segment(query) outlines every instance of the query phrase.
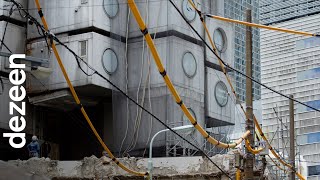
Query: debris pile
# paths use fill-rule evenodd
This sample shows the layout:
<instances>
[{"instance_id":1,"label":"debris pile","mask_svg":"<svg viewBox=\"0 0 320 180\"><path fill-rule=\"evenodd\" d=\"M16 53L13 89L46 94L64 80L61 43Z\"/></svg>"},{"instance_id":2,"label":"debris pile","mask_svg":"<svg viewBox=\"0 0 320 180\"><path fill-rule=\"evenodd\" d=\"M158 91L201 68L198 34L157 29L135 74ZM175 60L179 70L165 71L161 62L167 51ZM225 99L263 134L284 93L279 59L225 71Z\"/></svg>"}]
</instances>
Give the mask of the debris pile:
<instances>
[{"instance_id":1,"label":"debris pile","mask_svg":"<svg viewBox=\"0 0 320 180\"><path fill-rule=\"evenodd\" d=\"M19 167L35 174L40 175L45 175L50 178L57 179L106 179L110 178L123 179L141 179L141 177L135 177L121 169L112 162L110 158L104 156L100 158L93 156L87 157L80 161L63 161L51 160L47 158L32 158L26 161L16 160L7 162L9 165ZM225 179L225 178L219 169L215 166L207 159L200 156L195 157L182 157L160 158L153 158L153 177L161 177L161 179L171 179L174 177L182 179L204 179L210 177L210 179ZM211 158L221 168L232 176L235 174L234 163L234 158L233 154L226 154L224 155L217 155ZM120 161L132 169L143 172L147 171L148 163L148 159L142 158L133 158L120 158L119 161Z\"/></svg>"}]
</instances>

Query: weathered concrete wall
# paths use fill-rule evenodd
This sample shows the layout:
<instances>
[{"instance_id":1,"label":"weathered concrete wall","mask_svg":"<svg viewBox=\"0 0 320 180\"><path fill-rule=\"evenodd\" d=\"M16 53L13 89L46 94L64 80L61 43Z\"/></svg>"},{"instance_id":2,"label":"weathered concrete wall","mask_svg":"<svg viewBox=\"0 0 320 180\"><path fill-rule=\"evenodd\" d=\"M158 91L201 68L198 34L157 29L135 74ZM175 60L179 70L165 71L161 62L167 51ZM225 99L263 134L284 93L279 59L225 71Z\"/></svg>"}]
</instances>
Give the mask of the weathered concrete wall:
<instances>
[{"instance_id":1,"label":"weathered concrete wall","mask_svg":"<svg viewBox=\"0 0 320 180\"><path fill-rule=\"evenodd\" d=\"M24 161L17 160L13 161L9 161L9 164L17 166L39 175L45 175L51 178L56 179L104 179L108 178L113 179L144 179L141 177L135 177L130 175L118 167L108 158L104 157L99 159L94 156L85 158L81 161L57 161L41 158L42 159L34 158ZM153 158L154 168L153 174L155 178L164 179L227 179L227 177L221 173L221 171L210 162L208 160L201 157L178 157L174 158ZM211 158L221 168L232 176L235 172L233 167L234 163L232 154L225 155L218 155ZM148 159L127 158L119 159L119 160L132 169L143 172L147 170Z\"/></svg>"}]
</instances>

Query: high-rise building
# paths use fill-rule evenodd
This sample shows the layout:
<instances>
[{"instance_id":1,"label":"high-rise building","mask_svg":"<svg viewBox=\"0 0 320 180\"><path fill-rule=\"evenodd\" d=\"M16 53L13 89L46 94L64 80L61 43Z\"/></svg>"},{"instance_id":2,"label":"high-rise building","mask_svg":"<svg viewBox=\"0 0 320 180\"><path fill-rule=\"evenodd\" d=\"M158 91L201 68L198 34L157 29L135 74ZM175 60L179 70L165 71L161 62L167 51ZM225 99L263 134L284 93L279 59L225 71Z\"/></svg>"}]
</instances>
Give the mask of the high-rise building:
<instances>
[{"instance_id":1,"label":"high-rise building","mask_svg":"<svg viewBox=\"0 0 320 180\"><path fill-rule=\"evenodd\" d=\"M316 14L320 12L320 1L316 0L264 0L260 0L260 9L259 7L260 15L260 22L267 25L269 24L278 23L286 21L300 17L308 15Z\"/></svg>"},{"instance_id":2,"label":"high-rise building","mask_svg":"<svg viewBox=\"0 0 320 180\"><path fill-rule=\"evenodd\" d=\"M224 16L228 18L244 21L246 20L246 9L250 8L252 11L252 18L255 23L259 22L259 12L258 10L259 4L258 0L224 0ZM246 27L242 25L237 24L235 25L234 48L234 68L244 73L246 72L246 46L245 41L246 37ZM252 41L253 43L252 52L253 50L252 56L253 64L252 68L253 72L252 77L259 81L261 76L260 69L260 37L259 30L253 27L253 37ZM234 76L236 91L238 97L241 102L244 102L246 97L246 78L238 73L235 73ZM259 85L253 82L253 95L255 100L260 99L261 95L261 89Z\"/></svg>"},{"instance_id":3,"label":"high-rise building","mask_svg":"<svg viewBox=\"0 0 320 180\"><path fill-rule=\"evenodd\" d=\"M261 30L261 61L262 83L286 95L292 94L296 99L304 103L317 109L320 109L320 93L319 89L320 81L320 39L316 37L308 37L267 30ZM294 113L296 149L296 163L307 163L307 172L308 180L318 180L320 176L320 113L313 110L300 104L295 103ZM263 128L270 139L274 137L272 144L287 161L289 149L288 145L289 137L289 100L265 88L262 88L262 106ZM315 33L320 32L319 23L320 14L314 14L283 21L279 23L273 24L273 26ZM284 10L279 10L278 14L284 14ZM300 160L299 155L303 157L304 161Z\"/></svg>"}]
</instances>

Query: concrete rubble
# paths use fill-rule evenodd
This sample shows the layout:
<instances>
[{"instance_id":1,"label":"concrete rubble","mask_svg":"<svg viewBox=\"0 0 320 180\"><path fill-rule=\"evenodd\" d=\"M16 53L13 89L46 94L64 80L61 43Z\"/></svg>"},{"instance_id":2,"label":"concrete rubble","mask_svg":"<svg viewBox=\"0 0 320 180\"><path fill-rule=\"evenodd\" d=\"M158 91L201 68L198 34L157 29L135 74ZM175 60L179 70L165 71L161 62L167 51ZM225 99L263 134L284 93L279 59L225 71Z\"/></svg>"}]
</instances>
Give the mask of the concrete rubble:
<instances>
[{"instance_id":1,"label":"concrete rubble","mask_svg":"<svg viewBox=\"0 0 320 180\"><path fill-rule=\"evenodd\" d=\"M24 161L19 160L9 161L8 164L25 169L38 175L45 175L52 179L143 179L143 177L136 177L127 173L115 165L110 158L104 157L98 158L94 156L87 157L80 161L59 161L42 158L34 158ZM221 173L221 171L205 158L199 156L195 157L182 157L160 158L154 158L153 161L154 167L153 174L154 178L163 179L227 179L227 177ZM224 155L217 155L211 158L214 162L231 176L233 176L235 172L234 167L233 169L234 158L233 154L226 154ZM120 161L132 169L143 172L147 171L148 159L144 158L121 158Z\"/></svg>"}]
</instances>

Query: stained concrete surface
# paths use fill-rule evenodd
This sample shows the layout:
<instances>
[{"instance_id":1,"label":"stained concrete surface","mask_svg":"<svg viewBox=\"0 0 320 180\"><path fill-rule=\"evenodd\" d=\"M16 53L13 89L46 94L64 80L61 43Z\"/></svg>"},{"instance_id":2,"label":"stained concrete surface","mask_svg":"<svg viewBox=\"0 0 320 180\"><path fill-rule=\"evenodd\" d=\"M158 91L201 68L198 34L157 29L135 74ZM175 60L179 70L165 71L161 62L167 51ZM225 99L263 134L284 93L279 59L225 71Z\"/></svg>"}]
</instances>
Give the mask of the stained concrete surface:
<instances>
[{"instance_id":1,"label":"stained concrete surface","mask_svg":"<svg viewBox=\"0 0 320 180\"><path fill-rule=\"evenodd\" d=\"M0 180L50 180L50 178L40 175L21 167L9 164L3 161L0 161Z\"/></svg>"}]
</instances>

